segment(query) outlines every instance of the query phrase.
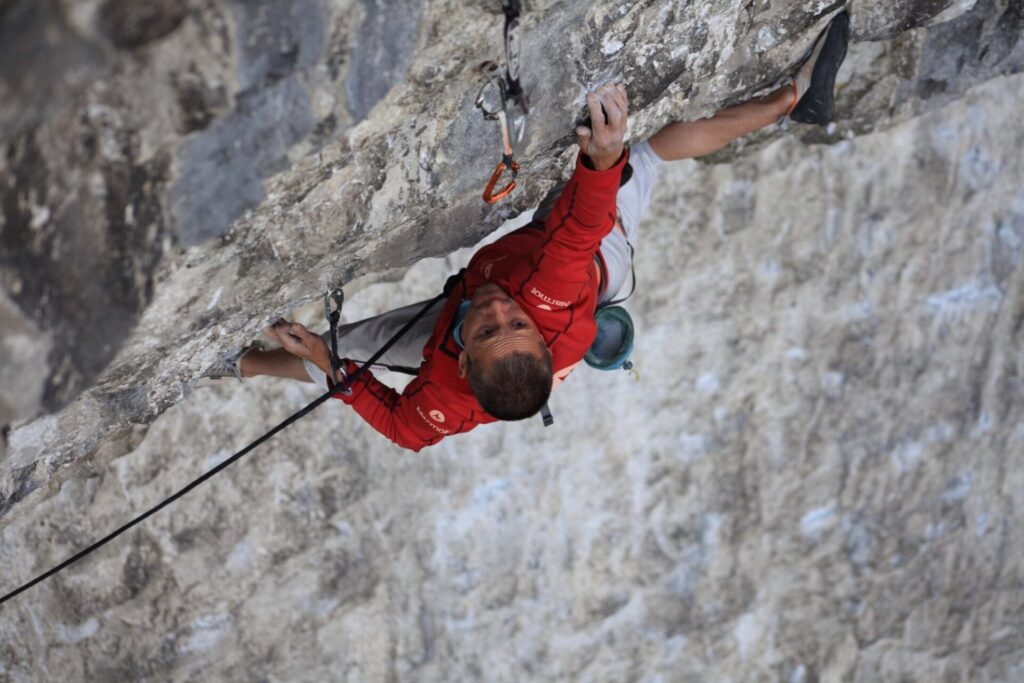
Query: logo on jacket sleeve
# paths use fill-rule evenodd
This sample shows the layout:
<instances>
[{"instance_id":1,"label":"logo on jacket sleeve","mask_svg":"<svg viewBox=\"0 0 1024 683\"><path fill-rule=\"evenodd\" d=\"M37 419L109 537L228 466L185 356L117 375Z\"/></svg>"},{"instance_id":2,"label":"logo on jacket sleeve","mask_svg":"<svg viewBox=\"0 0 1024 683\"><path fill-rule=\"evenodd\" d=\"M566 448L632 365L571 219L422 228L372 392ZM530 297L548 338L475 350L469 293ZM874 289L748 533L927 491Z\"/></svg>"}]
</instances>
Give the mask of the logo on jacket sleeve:
<instances>
[{"instance_id":1,"label":"logo on jacket sleeve","mask_svg":"<svg viewBox=\"0 0 1024 683\"><path fill-rule=\"evenodd\" d=\"M446 418L444 414L440 411L435 409L429 411L429 419L427 414L424 413L420 406L416 405L416 412L429 427L437 433L446 435L451 433L451 431L434 424L434 421L441 423L445 422Z\"/></svg>"}]
</instances>

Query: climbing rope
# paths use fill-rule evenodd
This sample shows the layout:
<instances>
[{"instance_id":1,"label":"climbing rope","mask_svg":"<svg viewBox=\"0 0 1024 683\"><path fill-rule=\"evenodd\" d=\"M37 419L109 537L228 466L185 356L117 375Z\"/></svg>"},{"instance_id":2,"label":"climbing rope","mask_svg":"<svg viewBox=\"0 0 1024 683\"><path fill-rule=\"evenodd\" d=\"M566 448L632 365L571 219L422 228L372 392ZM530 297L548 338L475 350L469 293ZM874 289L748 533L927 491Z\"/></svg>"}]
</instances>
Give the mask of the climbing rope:
<instances>
[{"instance_id":1,"label":"climbing rope","mask_svg":"<svg viewBox=\"0 0 1024 683\"><path fill-rule=\"evenodd\" d=\"M461 276L461 272L449 278L442 293L431 300L373 355L369 360L341 382L336 382L329 390L230 457L173 494L99 540L47 571L0 598L0 605L57 573L98 549L128 530L185 495L288 427L310 413L335 395L350 392L350 386L396 343L437 303L448 297ZM333 292L329 292L328 297L333 298L339 307L343 298L340 294L335 298ZM332 349L332 365L336 364L336 345ZM332 312L328 303L328 317L330 321ZM334 317L332 327L338 322Z\"/></svg>"}]
</instances>

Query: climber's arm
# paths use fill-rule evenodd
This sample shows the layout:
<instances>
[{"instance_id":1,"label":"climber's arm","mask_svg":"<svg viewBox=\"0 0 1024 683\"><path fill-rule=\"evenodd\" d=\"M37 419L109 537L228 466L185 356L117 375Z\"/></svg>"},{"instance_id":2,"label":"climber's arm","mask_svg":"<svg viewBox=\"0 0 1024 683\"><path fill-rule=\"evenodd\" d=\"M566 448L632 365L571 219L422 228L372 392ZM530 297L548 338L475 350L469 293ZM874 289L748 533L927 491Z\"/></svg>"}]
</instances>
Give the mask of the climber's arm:
<instances>
[{"instance_id":1,"label":"climber's arm","mask_svg":"<svg viewBox=\"0 0 1024 683\"><path fill-rule=\"evenodd\" d=\"M430 382L417 378L400 394L377 380L367 370L352 383L350 395L338 393L335 397L350 405L375 429L401 447L416 451L426 446L435 444L447 435L472 429L477 423L458 419L448 407L439 412L437 408L446 405L442 392ZM322 337L309 331L301 324L282 321L273 326L273 331L285 350L316 365L329 378L334 378L334 382L342 381L342 374L335 375L331 366L330 351ZM359 368L354 362L345 360L343 364L344 371L350 376Z\"/></svg>"},{"instance_id":2,"label":"climber's arm","mask_svg":"<svg viewBox=\"0 0 1024 683\"><path fill-rule=\"evenodd\" d=\"M571 305L592 275L594 253L615 224L616 200L621 174L628 156L623 145L627 126L628 102L625 90L621 85L607 84L588 96L592 126L576 129L580 150L574 172L545 222L545 229L549 237L540 250L523 261L518 272L513 276L524 295L537 297L536 305L554 305L560 307Z\"/></svg>"}]
</instances>

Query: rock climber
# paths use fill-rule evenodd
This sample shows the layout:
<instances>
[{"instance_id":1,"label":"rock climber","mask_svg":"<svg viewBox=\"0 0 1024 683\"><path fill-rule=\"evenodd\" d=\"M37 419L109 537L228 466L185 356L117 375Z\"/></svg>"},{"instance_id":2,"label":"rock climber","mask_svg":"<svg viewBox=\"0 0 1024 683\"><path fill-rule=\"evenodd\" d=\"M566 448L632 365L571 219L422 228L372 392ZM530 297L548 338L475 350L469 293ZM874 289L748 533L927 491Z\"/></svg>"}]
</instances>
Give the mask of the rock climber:
<instances>
[{"instance_id":1,"label":"rock climber","mask_svg":"<svg viewBox=\"0 0 1024 683\"><path fill-rule=\"evenodd\" d=\"M416 323L379 362L419 368L417 377L400 393L381 383L368 371L352 382L350 394L336 394L376 429L401 447L417 451L450 436L496 420L520 420L537 414L546 404L552 390L579 364L596 336L595 311L599 304L612 299L627 279L640 223L662 163L706 155L787 115L798 121L822 124L832 120L834 82L848 42L848 15L843 11L829 23L790 82L767 95L724 110L709 119L671 123L643 142L625 147L629 101L623 84L607 83L586 96L591 125L575 129L580 150L571 179L542 202L531 223L478 250L444 302ZM344 358L335 376L328 342L302 325L281 320L265 331L281 348L266 350L247 348L220 361L203 374L211 379L271 376L317 383L327 388L344 379L423 307L421 302L337 328L337 347ZM627 163L632 170L622 182Z\"/></svg>"}]
</instances>

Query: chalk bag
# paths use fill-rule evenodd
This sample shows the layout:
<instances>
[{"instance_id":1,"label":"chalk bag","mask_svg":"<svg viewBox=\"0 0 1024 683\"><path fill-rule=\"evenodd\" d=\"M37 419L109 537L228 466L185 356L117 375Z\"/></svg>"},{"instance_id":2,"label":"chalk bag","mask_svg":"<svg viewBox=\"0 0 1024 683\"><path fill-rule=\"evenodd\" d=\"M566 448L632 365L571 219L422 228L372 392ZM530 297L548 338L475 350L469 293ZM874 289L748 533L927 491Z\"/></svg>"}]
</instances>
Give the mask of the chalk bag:
<instances>
[{"instance_id":1,"label":"chalk bag","mask_svg":"<svg viewBox=\"0 0 1024 683\"><path fill-rule=\"evenodd\" d=\"M595 320L598 328L596 336L584 359L589 366L598 370L609 371L623 368L627 370L632 368L629 358L634 342L634 329L633 322L628 312L620 306L599 307L595 314Z\"/></svg>"}]
</instances>

